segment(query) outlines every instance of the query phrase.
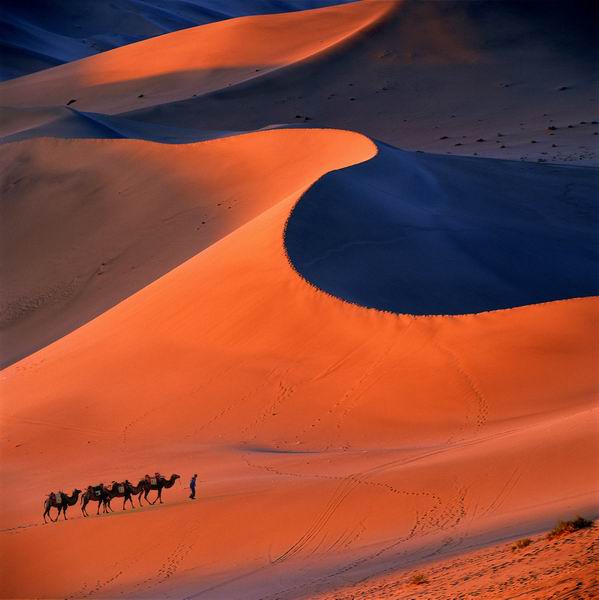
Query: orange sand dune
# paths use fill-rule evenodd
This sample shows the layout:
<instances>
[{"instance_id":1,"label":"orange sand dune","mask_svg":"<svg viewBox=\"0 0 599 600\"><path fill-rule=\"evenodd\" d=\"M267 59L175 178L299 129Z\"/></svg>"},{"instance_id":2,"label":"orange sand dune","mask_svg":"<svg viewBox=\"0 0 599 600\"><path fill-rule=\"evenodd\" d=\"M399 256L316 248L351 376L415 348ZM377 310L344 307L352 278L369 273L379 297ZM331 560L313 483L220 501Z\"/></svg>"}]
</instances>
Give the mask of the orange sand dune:
<instances>
[{"instance_id":1,"label":"orange sand dune","mask_svg":"<svg viewBox=\"0 0 599 600\"><path fill-rule=\"evenodd\" d=\"M344 166L358 157L365 158L375 152L372 142L344 131L269 131L265 133L179 146L128 140L61 140L39 139L3 146L0 153L0 167L4 178L2 226L2 248L5 259L0 270L0 278L4 283L0 297L0 363L7 364L32 352L97 315L229 233L290 194L302 189L328 170Z\"/></svg>"},{"instance_id":2,"label":"orange sand dune","mask_svg":"<svg viewBox=\"0 0 599 600\"><path fill-rule=\"evenodd\" d=\"M421 597L447 600L455 598L487 598L495 600L537 600L574 598L578 600L594 600L599 592L596 564L597 547L599 543L599 529L594 527L548 541L545 534L529 539L530 545L520 550L512 550L513 542L505 543L434 562L423 569L407 570L374 580L368 580L346 590L319 595L318 600L352 600L356 598L384 598L388 600L410 600ZM418 584L413 581L419 574L425 578L425 582Z\"/></svg>"},{"instance_id":3,"label":"orange sand dune","mask_svg":"<svg viewBox=\"0 0 599 600\"><path fill-rule=\"evenodd\" d=\"M73 98L77 109L111 114L146 107L199 95L254 78L323 51L354 35L374 23L393 8L393 2L367 1L307 11L231 19L175 32L119 48L0 84L0 104L9 107L38 107L63 106Z\"/></svg>"},{"instance_id":4,"label":"orange sand dune","mask_svg":"<svg viewBox=\"0 0 599 600\"><path fill-rule=\"evenodd\" d=\"M261 204L265 211L172 271L72 333L2 372L2 480L7 489L19 489L22 501L13 505L2 495L2 577L7 597L50 597L209 598L308 597L435 554L537 529L573 512L597 512L597 452L596 299L577 299L462 317L414 317L381 313L346 304L311 288L289 266L281 240L285 222L307 178ZM181 486L165 492L166 505L129 513L115 515L41 526L42 496L51 489L140 476L153 469L183 474L200 473L200 501L190 502ZM325 168L367 160L374 148L358 133L308 132L325 138L344 135L342 152ZM231 169L217 187L204 184L205 194L226 194L229 185L256 191L246 173ZM205 144L205 158L220 145L243 146L244 137ZM319 155L302 163L313 179L322 171ZM279 169L264 172L265 182L275 184ZM279 131L291 144L295 131ZM78 552L56 552L56 548L76 548ZM255 133L254 141L273 133Z\"/></svg>"}]
</instances>

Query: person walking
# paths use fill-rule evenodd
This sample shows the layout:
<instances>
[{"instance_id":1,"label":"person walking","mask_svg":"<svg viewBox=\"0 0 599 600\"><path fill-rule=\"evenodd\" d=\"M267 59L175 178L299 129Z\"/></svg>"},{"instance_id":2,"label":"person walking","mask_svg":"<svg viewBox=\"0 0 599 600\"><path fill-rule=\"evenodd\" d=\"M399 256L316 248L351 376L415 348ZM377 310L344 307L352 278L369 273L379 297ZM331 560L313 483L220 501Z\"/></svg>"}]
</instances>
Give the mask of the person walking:
<instances>
[{"instance_id":1,"label":"person walking","mask_svg":"<svg viewBox=\"0 0 599 600\"><path fill-rule=\"evenodd\" d=\"M191 479L189 485L190 490L191 492L189 498L191 499L195 499L196 488L196 484L197 474L194 474Z\"/></svg>"}]
</instances>

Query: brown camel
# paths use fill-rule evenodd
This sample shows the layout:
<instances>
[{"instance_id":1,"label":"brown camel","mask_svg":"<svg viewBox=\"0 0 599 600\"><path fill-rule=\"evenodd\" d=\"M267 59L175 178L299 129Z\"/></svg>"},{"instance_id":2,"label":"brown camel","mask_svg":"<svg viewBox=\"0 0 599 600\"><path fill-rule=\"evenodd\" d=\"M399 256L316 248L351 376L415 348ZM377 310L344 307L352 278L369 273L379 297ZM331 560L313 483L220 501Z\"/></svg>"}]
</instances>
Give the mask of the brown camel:
<instances>
[{"instance_id":1,"label":"brown camel","mask_svg":"<svg viewBox=\"0 0 599 600\"><path fill-rule=\"evenodd\" d=\"M162 503L161 495L163 489L171 488L179 477L181 476L177 474L173 474L168 480L166 478L162 477L156 479L152 478L148 481L147 479L141 479L137 487L140 489L138 498L141 506L141 497L142 493L145 501L152 505L158 500ZM156 490L158 493L157 498L152 502L148 501L147 497L151 490Z\"/></svg>"},{"instance_id":2,"label":"brown camel","mask_svg":"<svg viewBox=\"0 0 599 600\"><path fill-rule=\"evenodd\" d=\"M81 495L81 509L84 516L87 517L88 515L86 508L87 504L91 501L98 502L97 514L99 514L100 506L103 506L103 513L109 512L107 507L110 497L107 491L107 489L102 483L98 486L88 486L87 490Z\"/></svg>"},{"instance_id":3,"label":"brown camel","mask_svg":"<svg viewBox=\"0 0 599 600\"><path fill-rule=\"evenodd\" d=\"M43 516L45 524L47 515L53 522L57 521L62 511L65 520L67 520L66 513L69 506L75 505L78 500L81 490L75 488L70 496L61 492L57 494L52 494L47 497L44 503L44 512ZM56 519L51 519L50 510L53 506L59 510Z\"/></svg>"},{"instance_id":4,"label":"brown camel","mask_svg":"<svg viewBox=\"0 0 599 600\"><path fill-rule=\"evenodd\" d=\"M126 502L129 501L133 510L135 507L132 498L133 494L134 496L144 490L138 486L133 486L127 479L123 482L117 482L113 481L111 488L106 489L108 495L107 504L108 509L112 510L110 504L113 497L124 498L123 505L123 510L125 510Z\"/></svg>"}]
</instances>

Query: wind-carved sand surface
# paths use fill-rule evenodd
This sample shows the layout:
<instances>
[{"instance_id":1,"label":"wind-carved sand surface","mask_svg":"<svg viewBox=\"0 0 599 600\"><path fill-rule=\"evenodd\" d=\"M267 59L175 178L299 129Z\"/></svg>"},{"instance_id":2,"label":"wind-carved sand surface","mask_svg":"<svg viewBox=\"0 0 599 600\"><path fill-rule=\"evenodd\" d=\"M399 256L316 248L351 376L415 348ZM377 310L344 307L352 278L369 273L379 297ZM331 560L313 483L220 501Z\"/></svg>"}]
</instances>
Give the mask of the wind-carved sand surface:
<instances>
[{"instance_id":1,"label":"wind-carved sand surface","mask_svg":"<svg viewBox=\"0 0 599 600\"><path fill-rule=\"evenodd\" d=\"M73 88L83 108L105 122L149 133L156 126L174 143L177 130L209 130L200 119L162 121L118 112L137 101L138 84L129 73L141 49L153 48L154 115L179 112L178 98L244 81L269 64L276 76L296 78L298 68L331 69L351 58L368 65L369 47L398 23L404 9L419 12L411 3L363 2L313 11L235 19L172 33L4 83L0 93L10 115L5 134L30 131L30 139L6 142L1 148L4 270L2 300L2 484L0 535L2 596L6 598L395 598L524 597L538 579L538 597L593 597L593 564L587 553L596 543L596 528L550 542L534 535L575 514L597 517L597 339L598 321L592 223L597 218L592 196L595 170L402 153L404 164L428 181L410 190L409 204L369 177L383 158L380 144L361 133L324 127L284 127L236 135L240 123L215 123L223 137L189 144L164 144L108 134L92 139L37 138L35 126L54 123L59 134ZM321 241L355 233L355 211L387 206L393 219L413 204L443 232L464 223L464 208L497 215L520 235L530 234L530 257L557 238L569 249L548 263L557 295L548 295L538 277L531 276L525 297L502 268L511 260L528 261L522 239L493 250L502 270L490 265L450 237L447 274L474 271L468 285L454 288L453 303L471 298L467 287L487 290L476 306L419 316L377 303L375 276L365 292L359 282L383 260L411 270L408 285L430 285L427 263L419 253L401 263L391 243L388 256L364 253L362 271L341 260L315 274L297 263ZM41 517L45 493L127 478L134 481L155 470L183 478L163 495L164 504L123 512L117 498L108 516L83 518L75 505L66 521L44 525ZM294 220L325 188L347 220L329 220L325 205L318 221ZM499 211L499 196L473 184L490 173L508 189L510 180L522 186ZM477 197L450 196L441 173L469 172L455 184ZM208 39L215 54L174 60ZM507 540L535 537L529 548L514 555ZM199 473L198 500L188 500L187 480ZM426 572L430 583L415 587L405 581L416 571ZM434 189L452 202L453 210L441 210ZM277 83L271 97L263 90L264 113L276 99ZM517 102L508 108L514 118L530 108ZM188 75L211 57L210 71ZM406 222L397 218L398 237L407 234ZM579 108L560 99L570 116ZM519 197L526 201L520 213L512 208ZM441 35L434 45L454 47ZM410 220L410 235L423 222ZM497 127L494 112L484 125Z\"/></svg>"}]
</instances>

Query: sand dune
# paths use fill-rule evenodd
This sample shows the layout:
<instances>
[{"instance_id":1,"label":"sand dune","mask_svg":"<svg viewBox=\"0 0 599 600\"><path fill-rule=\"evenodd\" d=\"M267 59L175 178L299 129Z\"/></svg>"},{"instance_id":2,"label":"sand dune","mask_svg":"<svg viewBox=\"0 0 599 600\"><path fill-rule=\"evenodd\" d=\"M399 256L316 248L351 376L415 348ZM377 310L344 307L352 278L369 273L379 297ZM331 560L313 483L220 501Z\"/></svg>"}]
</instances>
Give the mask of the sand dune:
<instances>
[{"instance_id":1,"label":"sand dune","mask_svg":"<svg viewBox=\"0 0 599 600\"><path fill-rule=\"evenodd\" d=\"M112 114L200 95L261 76L265 73L324 51L376 22L393 6L389 3L369 1L294 13L286 13L221 21L204 26L187 29L140 42L0 84L1 105L12 107L42 107L67 105L71 100L76 101L78 109ZM41 85L44 89L44 95L37 93Z\"/></svg>"},{"instance_id":2,"label":"sand dune","mask_svg":"<svg viewBox=\"0 0 599 600\"><path fill-rule=\"evenodd\" d=\"M142 124L133 137L146 139L146 131L167 126L173 128L168 141L190 141L186 130L253 131L270 125L299 124L356 130L398 147L442 153L585 165L597 165L595 91L597 83L593 58L595 9L591 3L494 3L388 1L374 2L375 6L340 6L312 12L234 20L164 36L86 60L0 85L2 104L25 109L20 130L33 129L28 135L87 136L85 127L78 131L72 127L35 130L42 124L61 118L43 106L55 103L54 111L76 98L71 107L81 111L119 113ZM315 15L336 15L332 23L315 25ZM197 44L209 44L213 54L193 52ZM43 99L34 92L38 81L47 91ZM84 88L83 75L96 86ZM26 114L32 115L31 125L25 125ZM366 35L363 27L372 19ZM115 72L105 70L116 63ZM141 58L145 67L136 67Z\"/></svg>"},{"instance_id":3,"label":"sand dune","mask_svg":"<svg viewBox=\"0 0 599 600\"><path fill-rule=\"evenodd\" d=\"M427 565L431 597L453 599L455 591L505 594L504 584L494 586L494 568L506 567L524 587L523 562L501 553L503 541L545 530L561 518L599 516L597 375L599 315L593 267L596 169L428 155L388 147L378 139L408 148L581 164L594 162L590 37L587 5L520 3L431 3L366 1L312 11L231 19L156 37L1 84L2 122L2 354L7 367L0 372L0 476L6 493L0 494L0 595L6 598L271 599L404 596L403 574ZM115 499L111 515L83 518L75 505L67 522L42 524L42 503L47 492L140 477L156 470L182 477L164 496L165 504L123 512ZM583 560L579 557L535 541L526 566L538 555L547 576ZM198 500L188 500L187 480L199 473ZM358 131L320 129L329 123ZM535 151L523 150L534 132ZM418 316L409 312L470 314Z\"/></svg>"},{"instance_id":4,"label":"sand dune","mask_svg":"<svg viewBox=\"0 0 599 600\"><path fill-rule=\"evenodd\" d=\"M0 277L4 283L1 299L1 361L4 365L31 353L91 319L223 237L290 194L305 187L327 170L347 165L356 152L366 155L374 150L371 142L360 137L346 150L347 140L357 136L340 131L274 131L199 144L170 146L127 140L33 140L7 145L3 150L1 167L4 174L2 233L3 262ZM266 170L273 172L273 178L263 178ZM36 239L36 244L27 244L26 239Z\"/></svg>"},{"instance_id":5,"label":"sand dune","mask_svg":"<svg viewBox=\"0 0 599 600\"><path fill-rule=\"evenodd\" d=\"M12 558L4 575L9 590L32 596L80 594L97 584L100 596L155 597L174 592L185 597L251 598L274 592L280 597L309 595L428 554L459 545L462 539L490 540L549 525L558 513L593 510L597 482L582 475L597 466L575 460L577 456L596 457L596 436L595 299L568 300L473 316L416 318L386 314L343 303L312 288L298 277L287 261L281 234L298 193L285 199L103 315L3 372L3 396L20 400L3 406L4 456L32 475L25 485L18 472L3 471L8 487L19 481L28 499L18 506L3 505L3 551ZM27 526L45 489L141 473L154 468L178 472L200 471L207 481L203 502L184 506L182 490L174 490L165 508L53 526L52 543L78 544L82 560L56 555L35 562L26 583L17 567L34 546L42 553L47 529ZM116 534L135 541L125 549L86 561L95 544ZM344 142L351 162L369 159L370 147L357 136ZM61 483L48 468L56 455L51 441L60 438ZM148 525L168 534L168 542L148 548ZM89 453L84 464L78 454L83 448ZM242 137L217 142L241 143Z\"/></svg>"},{"instance_id":6,"label":"sand dune","mask_svg":"<svg viewBox=\"0 0 599 600\"><path fill-rule=\"evenodd\" d=\"M307 192L294 210L287 226L285 240L290 259L301 275L317 287L351 302L393 312L416 314L464 314L599 294L599 240L593 191L597 181L596 170L589 168L539 165L519 162L419 154L379 144L377 156L362 164L327 175Z\"/></svg>"},{"instance_id":7,"label":"sand dune","mask_svg":"<svg viewBox=\"0 0 599 600\"><path fill-rule=\"evenodd\" d=\"M597 71L594 64L595 36L589 24L597 20L597 7L590 2L554 3L522 2L426 2L410 1L394 3L393 10L364 36L355 37L341 48L223 90L182 101L148 108L141 107L128 117L151 123L183 127L192 122L201 127L228 130L254 130L269 124L306 122L320 126L355 130L398 147L437 153L597 165Z\"/></svg>"},{"instance_id":8,"label":"sand dune","mask_svg":"<svg viewBox=\"0 0 599 600\"><path fill-rule=\"evenodd\" d=\"M99 3L92 0L80 0L76 3L63 0L41 1L23 3L17 0L5 0L0 18L2 62L0 73L2 79L12 78L98 53L109 49L173 31L217 21L246 15L303 10L347 2L349 0L229 0L225 3L219 0L189 0L185 2L162 2L158 0L118 0L107 3Z\"/></svg>"}]
</instances>

